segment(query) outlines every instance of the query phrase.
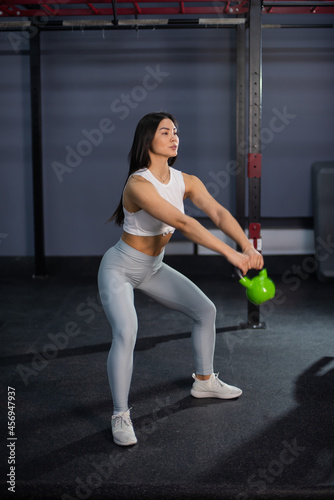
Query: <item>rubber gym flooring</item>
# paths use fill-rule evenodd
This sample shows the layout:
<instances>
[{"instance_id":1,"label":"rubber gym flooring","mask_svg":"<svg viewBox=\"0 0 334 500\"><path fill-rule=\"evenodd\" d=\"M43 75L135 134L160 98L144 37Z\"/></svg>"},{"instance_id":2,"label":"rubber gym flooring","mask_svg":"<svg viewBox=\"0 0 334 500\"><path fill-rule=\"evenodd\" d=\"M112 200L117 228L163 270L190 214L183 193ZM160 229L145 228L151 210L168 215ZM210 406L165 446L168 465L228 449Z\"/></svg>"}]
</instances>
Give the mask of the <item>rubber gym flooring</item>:
<instances>
[{"instance_id":1,"label":"rubber gym flooring","mask_svg":"<svg viewBox=\"0 0 334 500\"><path fill-rule=\"evenodd\" d=\"M248 318L245 291L233 276L196 265L185 272L217 305L217 335L215 357L215 370L223 381L242 387L243 395L236 400L194 399L190 395L194 365L190 336L190 320L181 314L166 309L140 293L135 294L139 325L134 361L134 373L130 395L131 415L139 444L129 448L118 447L112 440L110 425L112 406L106 371L106 361L111 339L111 331L98 298L95 276L50 276L44 280L28 277L1 277L1 431L2 437L1 498L49 499L225 499L246 500L255 498L290 499L334 498L334 431L333 418L334 356L333 352L334 284L320 282L306 272L296 275L290 270L273 275L278 293L275 300L261 307L261 318L267 326L261 329L241 329L240 324ZM185 260L178 260L179 269L183 270ZM7 489L14 485L15 494Z\"/></svg>"}]
</instances>

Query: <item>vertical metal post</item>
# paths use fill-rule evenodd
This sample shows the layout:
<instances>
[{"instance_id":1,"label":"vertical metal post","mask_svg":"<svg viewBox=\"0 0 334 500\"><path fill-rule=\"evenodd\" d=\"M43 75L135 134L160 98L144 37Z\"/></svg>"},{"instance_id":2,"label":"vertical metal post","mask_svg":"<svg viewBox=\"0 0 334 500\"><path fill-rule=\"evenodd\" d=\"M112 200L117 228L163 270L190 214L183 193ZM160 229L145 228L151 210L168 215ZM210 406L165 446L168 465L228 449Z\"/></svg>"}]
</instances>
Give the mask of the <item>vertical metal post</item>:
<instances>
[{"instance_id":1,"label":"vertical metal post","mask_svg":"<svg viewBox=\"0 0 334 500\"><path fill-rule=\"evenodd\" d=\"M261 21L261 0L251 0L249 15L249 144L247 173L249 184L249 238L253 241L254 247L261 251L261 162L262 158L261 151L261 126L262 104L262 44ZM254 328L264 328L265 324L260 322L260 308L248 301L248 326Z\"/></svg>"},{"instance_id":2,"label":"vertical metal post","mask_svg":"<svg viewBox=\"0 0 334 500\"><path fill-rule=\"evenodd\" d=\"M243 229L245 228L245 192L246 170L246 150L247 146L246 139L246 26L243 24L236 27L236 173L236 218Z\"/></svg>"},{"instance_id":3,"label":"vertical metal post","mask_svg":"<svg viewBox=\"0 0 334 500\"><path fill-rule=\"evenodd\" d=\"M30 88L31 110L31 129L32 151L33 183L33 187L34 229L35 257L35 270L34 277L44 277L46 274L46 266L44 248L44 218L43 195L42 155L41 101L40 64L40 30L35 26L33 26L30 35Z\"/></svg>"}]
</instances>

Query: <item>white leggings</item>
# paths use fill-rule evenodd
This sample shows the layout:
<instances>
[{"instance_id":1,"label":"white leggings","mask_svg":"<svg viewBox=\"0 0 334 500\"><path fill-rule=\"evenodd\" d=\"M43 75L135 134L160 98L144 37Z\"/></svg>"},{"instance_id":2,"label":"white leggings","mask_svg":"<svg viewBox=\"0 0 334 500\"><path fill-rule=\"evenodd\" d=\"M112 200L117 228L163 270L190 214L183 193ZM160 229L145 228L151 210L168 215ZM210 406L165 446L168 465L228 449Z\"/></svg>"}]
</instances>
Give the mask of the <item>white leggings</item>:
<instances>
[{"instance_id":1,"label":"white leggings","mask_svg":"<svg viewBox=\"0 0 334 500\"><path fill-rule=\"evenodd\" d=\"M159 256L153 257L145 254L127 245L122 239L117 244L106 252L102 259L98 274L98 283L101 300L107 317L111 325L113 338L107 362L108 377L114 405L114 413L126 411L128 407L128 398L133 368L133 353L136 340L138 324L136 311L134 305L134 288L140 290L168 308L182 312L192 319L192 332L191 336L195 360L195 370L197 374L208 375L213 372L213 359L216 333L215 328L216 310L215 306L200 289L187 278L180 273L163 263L163 251Z\"/></svg>"}]
</instances>

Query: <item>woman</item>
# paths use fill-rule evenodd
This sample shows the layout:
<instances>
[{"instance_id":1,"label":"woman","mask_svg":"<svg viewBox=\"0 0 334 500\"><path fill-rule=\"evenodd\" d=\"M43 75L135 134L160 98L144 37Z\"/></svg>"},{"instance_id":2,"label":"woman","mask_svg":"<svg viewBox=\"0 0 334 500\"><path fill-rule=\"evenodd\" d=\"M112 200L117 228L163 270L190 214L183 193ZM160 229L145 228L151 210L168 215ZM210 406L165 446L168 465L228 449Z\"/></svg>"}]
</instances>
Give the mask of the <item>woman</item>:
<instances>
[{"instance_id":1,"label":"woman","mask_svg":"<svg viewBox=\"0 0 334 500\"><path fill-rule=\"evenodd\" d=\"M128 399L133 367L133 353L137 332L137 318L133 298L133 289L138 289L167 307L184 313L192 319L192 342L195 360L195 372L191 395L197 398L213 397L225 399L237 398L243 391L219 380L218 375L213 373L213 361L215 342L215 324L216 310L214 305L197 286L181 274L163 263L164 249L176 228L191 241L219 253L245 274L251 268L260 269L264 266L262 257L254 248L233 216L210 195L203 184L197 177L182 173L172 168L178 153L179 140L176 120L169 113L152 113L143 117L138 123L129 157L130 169L121 200L112 217L118 225L123 225L123 233L119 242L106 252L101 262L98 277L99 290L104 309L112 328L113 339L107 365L109 382L113 399L114 409L111 423L114 442L122 446L134 445L137 441L131 420ZM184 214L183 200L188 199L211 218L215 225L238 244L243 252L238 252L218 239L193 218Z\"/></svg>"}]
</instances>

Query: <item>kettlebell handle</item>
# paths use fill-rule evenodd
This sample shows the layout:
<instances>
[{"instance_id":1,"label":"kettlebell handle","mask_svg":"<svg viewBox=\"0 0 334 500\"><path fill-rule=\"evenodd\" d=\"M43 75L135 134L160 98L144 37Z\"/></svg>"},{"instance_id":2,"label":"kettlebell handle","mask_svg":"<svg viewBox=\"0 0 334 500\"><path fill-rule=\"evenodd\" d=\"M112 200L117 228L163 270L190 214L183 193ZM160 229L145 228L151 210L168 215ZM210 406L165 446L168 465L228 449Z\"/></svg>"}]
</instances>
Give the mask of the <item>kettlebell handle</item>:
<instances>
[{"instance_id":1,"label":"kettlebell handle","mask_svg":"<svg viewBox=\"0 0 334 500\"><path fill-rule=\"evenodd\" d=\"M237 276L241 279L244 277L240 269L236 267L235 268L235 274L237 274Z\"/></svg>"},{"instance_id":2,"label":"kettlebell handle","mask_svg":"<svg viewBox=\"0 0 334 500\"><path fill-rule=\"evenodd\" d=\"M245 278L244 277L240 269L236 267L234 269L235 274L237 274L237 276L241 279Z\"/></svg>"}]
</instances>

